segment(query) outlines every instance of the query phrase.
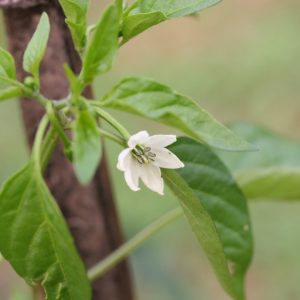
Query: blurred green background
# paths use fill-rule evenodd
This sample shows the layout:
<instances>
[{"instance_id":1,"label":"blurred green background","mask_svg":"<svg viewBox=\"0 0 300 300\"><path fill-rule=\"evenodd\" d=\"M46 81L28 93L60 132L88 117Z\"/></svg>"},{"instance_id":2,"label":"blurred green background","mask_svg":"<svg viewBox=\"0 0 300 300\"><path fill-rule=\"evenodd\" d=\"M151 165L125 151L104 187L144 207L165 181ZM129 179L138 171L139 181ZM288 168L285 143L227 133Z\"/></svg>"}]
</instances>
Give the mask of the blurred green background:
<instances>
[{"instance_id":1,"label":"blurred green background","mask_svg":"<svg viewBox=\"0 0 300 300\"><path fill-rule=\"evenodd\" d=\"M129 43L122 48L112 72L100 79L95 85L98 96L104 93L124 76L133 75L141 75L157 79L194 98L205 108L223 122L242 121L255 121L292 138L300 139L300 104L299 100L300 58L299 19L300 5L299 0L253 0L249 1L231 0L205 11L197 17L192 17L168 22L151 29ZM131 261L134 277L135 288L138 300L224 300L229 299L221 289L206 259L184 220L180 220L151 239L131 257ZM293 300L300 299L300 241L299 237L300 221L300 205L296 203L268 203L250 204L255 240L255 256L247 280L247 292L250 300ZM127 238L175 205L176 201L168 191L166 197L159 197L145 190L137 193L130 192L122 178L122 174L115 170L117 154L121 149L108 143L111 168L120 214ZM25 144L17 102L0 103L0 183L22 166L28 156ZM2 264L0 268L0 299L7 300L17 287L21 292L18 299L25 299L26 289L7 264ZM117 114L133 133L141 129L147 129L153 134L163 131L169 133L173 130L124 114ZM98 3L94 2L92 12L99 12ZM98 15L92 14L90 18L95 21Z\"/></svg>"}]
</instances>

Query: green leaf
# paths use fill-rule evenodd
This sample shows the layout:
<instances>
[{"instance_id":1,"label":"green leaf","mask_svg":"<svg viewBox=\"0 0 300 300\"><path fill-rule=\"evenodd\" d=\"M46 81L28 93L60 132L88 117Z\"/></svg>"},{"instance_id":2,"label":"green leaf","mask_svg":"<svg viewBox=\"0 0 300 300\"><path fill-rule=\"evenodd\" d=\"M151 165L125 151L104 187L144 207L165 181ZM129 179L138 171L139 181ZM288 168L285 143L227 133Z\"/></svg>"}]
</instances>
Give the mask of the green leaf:
<instances>
[{"instance_id":1,"label":"green leaf","mask_svg":"<svg viewBox=\"0 0 300 300\"><path fill-rule=\"evenodd\" d=\"M235 299L240 300L245 299L244 292L244 277L252 258L253 250L253 245L250 221L246 200L239 188L227 169L217 156L206 146L188 138L179 138L177 143L171 146L170 150L178 156L185 163L185 168L175 171L164 171L164 178L175 194L177 196L187 218L213 267L216 274L225 290Z\"/></svg>"},{"instance_id":2,"label":"green leaf","mask_svg":"<svg viewBox=\"0 0 300 300\"><path fill-rule=\"evenodd\" d=\"M147 29L166 20L189 15L199 12L207 8L216 4L222 0L167 0L140 0L135 2L125 15L122 29L122 33L125 40L126 41Z\"/></svg>"},{"instance_id":3,"label":"green leaf","mask_svg":"<svg viewBox=\"0 0 300 300\"><path fill-rule=\"evenodd\" d=\"M84 49L86 42L86 29L87 31L86 17L89 4L89 0L58 0L63 9L64 13L66 17L66 22L68 25L71 32L74 43L76 49L80 52Z\"/></svg>"},{"instance_id":4,"label":"green leaf","mask_svg":"<svg viewBox=\"0 0 300 300\"><path fill-rule=\"evenodd\" d=\"M16 98L22 95L22 92L20 88L16 87L8 87L4 89L0 89L0 101L5 100L12 98Z\"/></svg>"},{"instance_id":5,"label":"green leaf","mask_svg":"<svg viewBox=\"0 0 300 300\"><path fill-rule=\"evenodd\" d=\"M16 79L16 68L14 59L11 54L0 47L0 75L12 79Z\"/></svg>"},{"instance_id":6,"label":"green leaf","mask_svg":"<svg viewBox=\"0 0 300 300\"><path fill-rule=\"evenodd\" d=\"M23 63L23 68L28 72L32 74L37 81L39 77L39 69L41 61L44 55L46 49L50 31L50 25L48 15L44 12L41 17L38 25L35 32L26 49L24 54Z\"/></svg>"},{"instance_id":7,"label":"green leaf","mask_svg":"<svg viewBox=\"0 0 300 300\"><path fill-rule=\"evenodd\" d=\"M163 13L159 12L151 12L149 13L140 13L135 15L127 16L124 19L122 30L122 34L124 39L126 41L135 36L141 33L147 29L164 21L167 19L165 15Z\"/></svg>"},{"instance_id":8,"label":"green leaf","mask_svg":"<svg viewBox=\"0 0 300 300\"><path fill-rule=\"evenodd\" d=\"M81 76L83 80L86 84L91 83L96 75L105 73L111 68L114 59L118 48L118 38L119 32L120 14L118 9L115 5L111 5L104 13L102 17L96 26L94 34L88 46L88 48L84 58L83 64L83 68Z\"/></svg>"},{"instance_id":9,"label":"green leaf","mask_svg":"<svg viewBox=\"0 0 300 300\"><path fill-rule=\"evenodd\" d=\"M158 11L161 12L167 16L168 19L173 18L185 16L201 11L220 2L222 0L167 0L169 1L163 0L139 0L139 8L140 12L145 13Z\"/></svg>"},{"instance_id":10,"label":"green leaf","mask_svg":"<svg viewBox=\"0 0 300 300\"><path fill-rule=\"evenodd\" d=\"M74 300L91 299L90 286L82 263L77 253L69 232L62 216L57 206L33 161L31 161L27 166L5 183L0 195L0 250L3 255L10 263L19 275L25 279L28 284L34 285L40 283L44 289L48 300Z\"/></svg>"},{"instance_id":11,"label":"green leaf","mask_svg":"<svg viewBox=\"0 0 300 300\"><path fill-rule=\"evenodd\" d=\"M16 91L18 89L14 86L17 81L16 78L16 68L14 59L11 54L0 47L0 100L9 99L7 98L15 97L14 95L12 96L8 96L12 93L12 89Z\"/></svg>"},{"instance_id":12,"label":"green leaf","mask_svg":"<svg viewBox=\"0 0 300 300\"><path fill-rule=\"evenodd\" d=\"M80 95L82 88L81 83L78 77L77 77L69 66L65 64L64 66L64 70L67 77L69 81L71 91L74 98L78 98Z\"/></svg>"},{"instance_id":13,"label":"green leaf","mask_svg":"<svg viewBox=\"0 0 300 300\"><path fill-rule=\"evenodd\" d=\"M219 153L230 169L235 172L238 181L246 196L250 199L261 199L263 198L281 200L300 200L300 158L299 156L300 142L296 141L290 140L258 125L247 123L241 123L230 126L233 131L259 146L260 151L253 153L234 154L232 153Z\"/></svg>"},{"instance_id":14,"label":"green leaf","mask_svg":"<svg viewBox=\"0 0 300 300\"><path fill-rule=\"evenodd\" d=\"M115 0L115 4L120 14L122 14L123 8L123 0Z\"/></svg>"},{"instance_id":15,"label":"green leaf","mask_svg":"<svg viewBox=\"0 0 300 300\"><path fill-rule=\"evenodd\" d=\"M125 111L151 119L173 127L182 131L192 137L211 146L222 149L233 151L254 150L255 148L239 137L212 117L195 102L187 97L179 94L172 90L168 87L159 83L150 80L139 78L127 78L117 85L104 99L105 102L108 107Z\"/></svg>"},{"instance_id":16,"label":"green leaf","mask_svg":"<svg viewBox=\"0 0 300 300\"><path fill-rule=\"evenodd\" d=\"M300 168L274 167L276 168L259 169L246 171L241 173L237 175L237 180L241 188L248 199L258 200L261 199L284 200L300 200Z\"/></svg>"},{"instance_id":17,"label":"green leaf","mask_svg":"<svg viewBox=\"0 0 300 300\"><path fill-rule=\"evenodd\" d=\"M74 138L73 149L73 157L76 174L79 179L81 183L86 184L91 180L98 166L101 156L102 149L101 144L100 137L99 133L97 129L97 125L96 121L91 113L87 110L82 110L77 112L75 123L73 131Z\"/></svg>"}]
</instances>

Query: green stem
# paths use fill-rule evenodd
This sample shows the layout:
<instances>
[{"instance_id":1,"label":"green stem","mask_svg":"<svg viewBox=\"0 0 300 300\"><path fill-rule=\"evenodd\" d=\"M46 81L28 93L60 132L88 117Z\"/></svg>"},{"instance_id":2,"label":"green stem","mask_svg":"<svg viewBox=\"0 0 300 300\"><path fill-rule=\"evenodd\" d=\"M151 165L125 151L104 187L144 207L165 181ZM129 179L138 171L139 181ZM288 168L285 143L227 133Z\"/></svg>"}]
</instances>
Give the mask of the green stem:
<instances>
[{"instance_id":1,"label":"green stem","mask_svg":"<svg viewBox=\"0 0 300 300\"><path fill-rule=\"evenodd\" d=\"M33 147L32 156L39 171L44 171L50 159L58 140L58 135L55 129L56 128L51 127L47 133L46 137L44 138L45 133L49 122L49 118L46 114L41 121L36 135L35 140Z\"/></svg>"},{"instance_id":2,"label":"green stem","mask_svg":"<svg viewBox=\"0 0 300 300\"><path fill-rule=\"evenodd\" d=\"M57 101L54 101L52 102L54 106L57 110L60 110L68 107L70 104L71 95L68 95L67 97Z\"/></svg>"},{"instance_id":3,"label":"green stem","mask_svg":"<svg viewBox=\"0 0 300 300\"><path fill-rule=\"evenodd\" d=\"M94 24L90 25L87 29L87 33L86 31L87 35L87 36L91 34L96 28L96 24Z\"/></svg>"},{"instance_id":4,"label":"green stem","mask_svg":"<svg viewBox=\"0 0 300 300\"><path fill-rule=\"evenodd\" d=\"M50 103L50 100L46 98L42 95L40 94L36 94L38 95L32 95L32 97L36 99L44 108L47 108L48 103Z\"/></svg>"},{"instance_id":5,"label":"green stem","mask_svg":"<svg viewBox=\"0 0 300 300\"><path fill-rule=\"evenodd\" d=\"M58 139L58 135L56 131L53 127L51 127L48 132L46 136L42 147L41 164L42 172L44 172L51 157L55 147L57 145Z\"/></svg>"},{"instance_id":6,"label":"green stem","mask_svg":"<svg viewBox=\"0 0 300 300\"><path fill-rule=\"evenodd\" d=\"M117 143L123 147L126 147L126 142L125 140L121 138L116 135L109 132L100 128L98 128L98 131L101 136L105 138L107 138Z\"/></svg>"},{"instance_id":7,"label":"green stem","mask_svg":"<svg viewBox=\"0 0 300 300\"><path fill-rule=\"evenodd\" d=\"M32 158L35 162L35 164L39 171L41 168L41 156L43 140L45 132L46 132L49 121L49 119L47 115L45 115L42 119L40 123L36 134L32 152Z\"/></svg>"},{"instance_id":8,"label":"green stem","mask_svg":"<svg viewBox=\"0 0 300 300\"><path fill-rule=\"evenodd\" d=\"M66 149L70 148L71 144L71 143L62 126L61 125L61 124L57 117L53 107L52 103L49 102L47 105L46 110L47 108L47 113L51 122L53 126L56 130L59 136L62 140L64 144Z\"/></svg>"},{"instance_id":9,"label":"green stem","mask_svg":"<svg viewBox=\"0 0 300 300\"><path fill-rule=\"evenodd\" d=\"M92 282L102 276L111 269L128 256L148 239L165 226L179 218L183 213L181 208L177 208L168 212L160 218L153 223L148 226L135 236L124 244L118 249L111 254L106 258L93 267L88 271L88 279Z\"/></svg>"},{"instance_id":10,"label":"green stem","mask_svg":"<svg viewBox=\"0 0 300 300\"><path fill-rule=\"evenodd\" d=\"M2 255L0 253L0 265L3 261L4 263L4 259Z\"/></svg>"},{"instance_id":11,"label":"green stem","mask_svg":"<svg viewBox=\"0 0 300 300\"><path fill-rule=\"evenodd\" d=\"M91 103L94 107L96 113L102 118L106 121L118 131L123 136L125 140L128 140L130 138L130 134L129 133L123 125L122 125L114 118L108 113L104 110L102 108L98 107L97 103L93 102L94 103Z\"/></svg>"}]
</instances>

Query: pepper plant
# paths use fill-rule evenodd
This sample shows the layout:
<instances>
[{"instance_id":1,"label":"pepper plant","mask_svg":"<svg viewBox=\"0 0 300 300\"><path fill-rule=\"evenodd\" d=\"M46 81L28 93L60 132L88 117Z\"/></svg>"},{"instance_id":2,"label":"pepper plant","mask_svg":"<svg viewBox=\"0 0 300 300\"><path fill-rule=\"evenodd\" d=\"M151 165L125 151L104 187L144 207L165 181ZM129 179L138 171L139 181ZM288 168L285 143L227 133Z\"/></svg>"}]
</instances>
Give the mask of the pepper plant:
<instances>
[{"instance_id":1,"label":"pepper plant","mask_svg":"<svg viewBox=\"0 0 300 300\"><path fill-rule=\"evenodd\" d=\"M60 0L76 49L82 60L82 67L79 74L75 74L69 65L64 66L65 74L69 81L70 91L67 98L54 101L41 94L40 89L39 68L45 52L51 28L48 15L44 12L24 54L23 67L28 74L24 81L17 81L15 63L11 54L0 48L0 100L22 97L35 98L46 111L39 125L30 159L26 165L3 185L0 195L0 252L22 278L31 286L42 285L46 299L79 300L91 299L90 282L100 277L132 252L148 238L167 224L181 216L185 215L195 235L205 252L222 287L235 300L245 300L245 276L253 256L253 240L246 196L251 198L268 196L274 175L279 183L288 174L271 168L268 173L257 172L261 163L251 160L258 148L234 132L239 130L242 136L249 131L260 132L259 128L243 125L237 126L233 130L221 124L195 101L152 79L133 77L125 78L99 99L86 99L83 95L85 88L94 82L95 78L111 70L115 57L122 46L147 29L170 19L192 15L218 3L220 0L138 0L128 3L121 0L111 1L96 24L88 26L86 18L89 4L87 0ZM117 168L122 171L129 188L136 192L141 189L140 180L153 192L153 197L162 197L165 184L172 190L180 206L163 216L130 240L98 264L86 272L78 255L69 231L55 201L43 179L43 175L57 142L62 141L65 155L72 163L78 179L83 185L90 182L101 159L103 142L106 138L120 145L120 156L115 159ZM131 133L110 113L111 109L123 111L167 125L186 135L178 138L174 134L164 135L157 133L150 135L144 127L137 133ZM236 179L222 161L220 156L226 161L231 170L246 169L249 165L257 167L251 172L245 172ZM281 197L285 196L284 188L290 183L286 180L285 185L277 194ZM234 166L234 160L246 162L241 166ZM248 134L248 139L255 143L257 139ZM226 150L240 154L225 154Z\"/></svg>"}]
</instances>

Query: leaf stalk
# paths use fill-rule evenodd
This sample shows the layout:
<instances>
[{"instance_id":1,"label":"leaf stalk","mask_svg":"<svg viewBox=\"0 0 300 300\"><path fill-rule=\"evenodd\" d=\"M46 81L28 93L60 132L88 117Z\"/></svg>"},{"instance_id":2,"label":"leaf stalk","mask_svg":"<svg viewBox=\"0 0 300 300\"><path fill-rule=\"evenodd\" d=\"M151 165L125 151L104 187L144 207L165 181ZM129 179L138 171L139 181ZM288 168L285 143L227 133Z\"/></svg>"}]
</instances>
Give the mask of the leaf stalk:
<instances>
[{"instance_id":1,"label":"leaf stalk","mask_svg":"<svg viewBox=\"0 0 300 300\"><path fill-rule=\"evenodd\" d=\"M103 260L93 267L88 271L88 279L92 282L104 275L107 272L128 256L140 246L148 239L167 225L173 222L183 215L183 210L179 206L178 208L171 210L148 226L140 232Z\"/></svg>"}]
</instances>

